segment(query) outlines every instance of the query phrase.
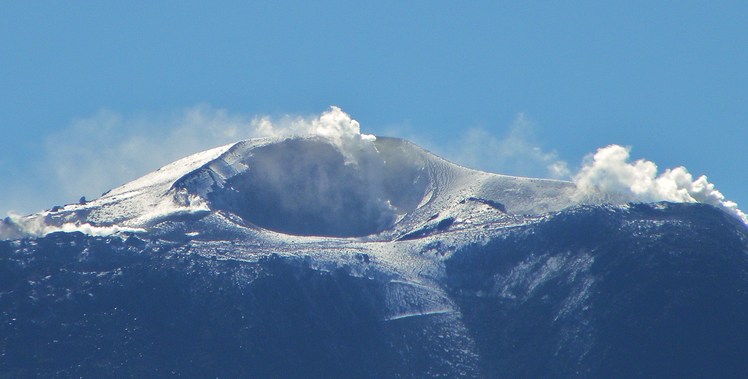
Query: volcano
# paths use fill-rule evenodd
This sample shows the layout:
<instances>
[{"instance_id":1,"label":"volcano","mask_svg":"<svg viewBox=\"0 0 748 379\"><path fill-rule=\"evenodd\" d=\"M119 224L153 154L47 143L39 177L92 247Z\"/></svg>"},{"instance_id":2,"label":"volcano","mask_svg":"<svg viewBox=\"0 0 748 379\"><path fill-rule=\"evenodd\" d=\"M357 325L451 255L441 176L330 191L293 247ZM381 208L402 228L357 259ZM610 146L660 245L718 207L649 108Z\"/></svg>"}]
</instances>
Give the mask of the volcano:
<instances>
[{"instance_id":1,"label":"volcano","mask_svg":"<svg viewBox=\"0 0 748 379\"><path fill-rule=\"evenodd\" d=\"M343 140L317 135L245 140L189 156L106 193L98 199L0 221L0 377L56 376L337 377L596 377L619 376L738 377L748 372L748 231L741 221L710 205L695 203L580 203L573 182L515 177L476 171L453 164L405 140L383 137Z\"/></svg>"}]
</instances>

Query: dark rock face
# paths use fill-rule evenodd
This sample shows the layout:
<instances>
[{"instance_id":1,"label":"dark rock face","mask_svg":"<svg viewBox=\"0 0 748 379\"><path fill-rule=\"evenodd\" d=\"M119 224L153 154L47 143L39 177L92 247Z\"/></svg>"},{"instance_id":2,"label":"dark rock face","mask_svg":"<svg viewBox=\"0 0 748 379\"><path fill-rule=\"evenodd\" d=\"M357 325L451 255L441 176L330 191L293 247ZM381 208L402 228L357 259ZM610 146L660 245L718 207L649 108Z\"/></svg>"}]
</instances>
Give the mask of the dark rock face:
<instances>
[{"instance_id":1,"label":"dark rock face","mask_svg":"<svg viewBox=\"0 0 748 379\"><path fill-rule=\"evenodd\" d=\"M709 206L660 204L622 208L586 207L565 211L542 222L515 228L493 237L487 244L464 246L446 260L441 284L459 312L451 319L439 314L393 319L386 316L390 278L379 274L375 260L360 258L360 264L372 266L365 276L353 272L343 264L332 270L321 270L302 257L268 255L251 262L218 259L194 253L190 243L131 237L125 240L58 233L43 238L0 242L0 377L110 377L114 376L261 377L362 377L739 377L748 371L748 235L744 226ZM455 316L463 329L452 329Z\"/></svg>"},{"instance_id":2,"label":"dark rock face","mask_svg":"<svg viewBox=\"0 0 748 379\"><path fill-rule=\"evenodd\" d=\"M566 212L544 223L515 231L484 246L464 248L447 261L447 286L458 304L481 356L481 373L487 377L739 377L748 370L748 242L745 227L721 213L703 205L663 204L666 209L656 209L649 205L635 205L628 211L589 207Z\"/></svg>"},{"instance_id":3,"label":"dark rock face","mask_svg":"<svg viewBox=\"0 0 748 379\"><path fill-rule=\"evenodd\" d=\"M329 272L313 269L302 260L287 260L272 254L252 263L213 259L191 254L185 246L159 241L142 241L134 237L124 242L117 238L93 238L77 234L56 233L37 241L0 242L0 377L151 377L155 376L220 377L378 378L430 374L427 376L452 376L456 372L470 372L471 367L455 360L450 350L434 349L439 331L449 326L436 319L407 319L387 323L383 314L386 280L356 277L342 268Z\"/></svg>"}]
</instances>

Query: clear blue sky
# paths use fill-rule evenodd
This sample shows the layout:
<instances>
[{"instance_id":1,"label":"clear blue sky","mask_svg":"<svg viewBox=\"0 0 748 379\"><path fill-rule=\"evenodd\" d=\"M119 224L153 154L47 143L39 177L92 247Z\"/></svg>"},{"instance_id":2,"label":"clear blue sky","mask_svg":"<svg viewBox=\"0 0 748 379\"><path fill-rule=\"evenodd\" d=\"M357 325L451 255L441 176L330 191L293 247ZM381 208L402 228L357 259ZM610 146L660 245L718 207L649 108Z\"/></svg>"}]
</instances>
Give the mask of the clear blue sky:
<instances>
[{"instance_id":1,"label":"clear blue sky","mask_svg":"<svg viewBox=\"0 0 748 379\"><path fill-rule=\"evenodd\" d=\"M29 212L78 199L60 191L50 167L65 148L75 149L81 134L67 133L82 120L101 118L102 112L113 116L120 128L149 128L170 127L169 116L197 105L249 118L254 115L317 114L336 104L360 122L364 132L412 137L436 151L446 151L472 127L503 139L519 118L530 120L534 131L533 143L575 167L586 154L611 143L633 146L633 157L650 159L663 168L685 165L694 175L706 174L727 197L748 209L748 2L464 2L343 2L109 2L16 2L0 3L0 214L10 209ZM97 140L92 148L105 148L127 133ZM88 166L74 162L66 175Z\"/></svg>"}]
</instances>

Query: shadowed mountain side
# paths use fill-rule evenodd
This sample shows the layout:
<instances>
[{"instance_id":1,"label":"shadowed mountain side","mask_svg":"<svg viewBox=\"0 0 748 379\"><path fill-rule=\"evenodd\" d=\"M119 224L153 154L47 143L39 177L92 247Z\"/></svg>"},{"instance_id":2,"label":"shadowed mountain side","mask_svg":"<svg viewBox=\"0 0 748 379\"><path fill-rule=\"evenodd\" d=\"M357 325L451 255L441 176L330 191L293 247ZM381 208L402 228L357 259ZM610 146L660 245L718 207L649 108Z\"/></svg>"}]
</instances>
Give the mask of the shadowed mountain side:
<instances>
[{"instance_id":1,"label":"shadowed mountain side","mask_svg":"<svg viewBox=\"0 0 748 379\"><path fill-rule=\"evenodd\" d=\"M34 377L193 376L297 378L355 377L360 378L442 376L474 376L475 356L464 350L468 342L455 330L449 314L387 320L388 278L372 272L370 277L359 277L342 268L327 272L310 267L304 260L267 256L254 263L213 259L189 253L182 245L141 241L134 236L126 241L57 233L35 243L27 240L16 246L0 241L0 378Z\"/></svg>"},{"instance_id":2,"label":"shadowed mountain side","mask_svg":"<svg viewBox=\"0 0 748 379\"><path fill-rule=\"evenodd\" d=\"M748 229L727 208L695 203L631 203L579 205L578 187L572 182L514 177L471 170L446 161L404 140L361 135L351 120L351 132L334 138L315 136L267 138L242 141L191 155L88 201L0 221L0 377L96 377L145 376L359 378L634 377L743 377L748 365ZM709 191L712 197L719 195L704 179L686 183Z\"/></svg>"},{"instance_id":3,"label":"shadowed mountain side","mask_svg":"<svg viewBox=\"0 0 748 379\"><path fill-rule=\"evenodd\" d=\"M635 205L622 209L618 207L584 207L562 212L554 218L531 227L518 229L483 246L468 246L458 251L446 262L448 291L453 295L476 342L481 359L481 372L487 377L722 377L739 377L748 371L748 322L748 234L740 222L709 205L665 204Z\"/></svg>"},{"instance_id":4,"label":"shadowed mountain side","mask_svg":"<svg viewBox=\"0 0 748 379\"><path fill-rule=\"evenodd\" d=\"M450 254L451 238L464 232L444 232L440 246L417 239L386 244L403 259L414 246L422 246L419 260L445 255L445 272L420 283L391 268L382 253L364 254L366 243L346 254L333 244L300 245L279 255L256 250L237 243L173 241L135 237L92 237L77 233L55 233L39 239L0 242L0 377L47 376L166 376L171 375L277 377L598 377L619 376L738 377L747 371L748 337L748 236L742 224L708 205L665 204L579 207L561 212L542 221L498 231L482 244L465 244ZM402 263L401 270L417 262L415 255ZM284 251L282 244L270 249Z\"/></svg>"}]
</instances>

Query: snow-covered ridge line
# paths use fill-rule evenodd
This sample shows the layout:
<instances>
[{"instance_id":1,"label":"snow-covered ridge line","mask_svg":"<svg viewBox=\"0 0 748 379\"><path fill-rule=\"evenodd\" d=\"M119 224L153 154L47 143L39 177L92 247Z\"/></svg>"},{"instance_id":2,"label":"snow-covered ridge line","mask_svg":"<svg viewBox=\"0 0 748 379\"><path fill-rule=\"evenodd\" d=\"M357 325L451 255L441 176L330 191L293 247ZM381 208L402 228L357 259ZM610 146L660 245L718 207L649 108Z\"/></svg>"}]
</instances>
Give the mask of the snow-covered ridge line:
<instances>
[{"instance_id":1,"label":"snow-covered ridge line","mask_svg":"<svg viewBox=\"0 0 748 379\"><path fill-rule=\"evenodd\" d=\"M392 240L426 235L450 229L465 229L496 222L506 224L562 210L572 205L637 202L636 193L621 192L619 202L606 191L606 187L627 190L626 176L608 178L603 189L581 179L582 185L566 181L509 176L472 170L452 163L402 139L383 137L362 138L355 135L336 139L318 135L272 137L244 140L191 155L114 189L90 202L69 205L25 217L13 216L0 224L0 238L17 238L22 235L39 237L54 231L82 231L93 235L160 230L165 223L172 229L201 220L231 220L214 228L271 230L279 233L300 236L351 237L377 236L374 240ZM693 182L710 191L709 203L738 216L745 223L745 216L702 179ZM218 212L233 216L226 218L205 218ZM698 201L694 194L682 201ZM652 179L652 183L662 183L664 179ZM691 176L679 175L683 182Z\"/></svg>"},{"instance_id":2,"label":"snow-covered ridge line","mask_svg":"<svg viewBox=\"0 0 748 379\"><path fill-rule=\"evenodd\" d=\"M463 202L468 198L477 198L502 204L503 210L516 214L534 214L561 209L568 205L569 191L574 185L567 182L512 177L471 170L451 163L407 141L384 137L353 140L352 146L340 146L341 142L317 135L252 139L237 142L186 157L106 193L101 197L86 203L74 204L27 217L51 227L27 229L28 235L41 236L44 230L56 230L67 224L121 229L131 231L146 230L166 221L192 215L196 217L221 210L237 214L250 225L301 235L360 236L385 232L393 228L403 231L416 227L437 213L460 220L480 218L485 222L500 213L496 209L473 212L475 204ZM287 229L277 223L298 215L298 225ZM323 229L307 228L304 218L309 218ZM284 217L278 221L276 214Z\"/></svg>"},{"instance_id":3,"label":"snow-covered ridge line","mask_svg":"<svg viewBox=\"0 0 748 379\"><path fill-rule=\"evenodd\" d=\"M109 191L101 197L106 198L111 197L157 185L170 184L193 171L213 161L224 154L238 143L232 143L188 156L167 165L157 170Z\"/></svg>"}]
</instances>

